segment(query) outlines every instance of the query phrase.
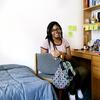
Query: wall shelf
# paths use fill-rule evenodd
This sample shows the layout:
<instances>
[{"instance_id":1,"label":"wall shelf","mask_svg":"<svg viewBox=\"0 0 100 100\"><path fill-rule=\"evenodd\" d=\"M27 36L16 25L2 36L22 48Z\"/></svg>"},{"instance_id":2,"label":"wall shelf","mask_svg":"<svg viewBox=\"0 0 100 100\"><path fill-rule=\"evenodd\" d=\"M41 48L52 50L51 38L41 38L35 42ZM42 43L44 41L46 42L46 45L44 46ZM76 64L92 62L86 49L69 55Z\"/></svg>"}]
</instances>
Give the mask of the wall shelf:
<instances>
[{"instance_id":1,"label":"wall shelf","mask_svg":"<svg viewBox=\"0 0 100 100\"><path fill-rule=\"evenodd\" d=\"M100 4L91 6L90 8L89 5L89 0L83 0L83 6L84 4L83 11L83 28L86 28L84 29L83 30L83 34L84 38L83 41L84 39L83 43L84 45L88 45L88 43L91 39L92 38L91 33L92 30L98 30L98 29L100 26L100 22L97 22L97 19L95 19L94 23L92 25L92 19L90 18L94 15L92 15L93 11L98 10L100 9ZM88 34L87 32L88 30ZM96 18L96 15L95 17Z\"/></svg>"},{"instance_id":2,"label":"wall shelf","mask_svg":"<svg viewBox=\"0 0 100 100\"><path fill-rule=\"evenodd\" d=\"M97 5L90 7L84 8L83 11L91 11L100 9L100 4L98 5Z\"/></svg>"}]
</instances>

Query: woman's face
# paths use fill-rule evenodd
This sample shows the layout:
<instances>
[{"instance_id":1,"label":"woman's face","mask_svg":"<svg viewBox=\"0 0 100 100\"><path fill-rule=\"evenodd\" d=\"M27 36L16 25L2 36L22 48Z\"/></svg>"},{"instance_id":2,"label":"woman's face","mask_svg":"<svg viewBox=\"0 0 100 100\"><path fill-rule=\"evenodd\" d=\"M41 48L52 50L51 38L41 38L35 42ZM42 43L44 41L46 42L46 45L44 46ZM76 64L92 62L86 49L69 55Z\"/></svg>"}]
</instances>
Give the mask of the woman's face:
<instances>
[{"instance_id":1,"label":"woman's face","mask_svg":"<svg viewBox=\"0 0 100 100\"><path fill-rule=\"evenodd\" d=\"M61 38L61 31L59 27L60 26L54 25L52 28L51 32L53 39L56 38Z\"/></svg>"}]
</instances>

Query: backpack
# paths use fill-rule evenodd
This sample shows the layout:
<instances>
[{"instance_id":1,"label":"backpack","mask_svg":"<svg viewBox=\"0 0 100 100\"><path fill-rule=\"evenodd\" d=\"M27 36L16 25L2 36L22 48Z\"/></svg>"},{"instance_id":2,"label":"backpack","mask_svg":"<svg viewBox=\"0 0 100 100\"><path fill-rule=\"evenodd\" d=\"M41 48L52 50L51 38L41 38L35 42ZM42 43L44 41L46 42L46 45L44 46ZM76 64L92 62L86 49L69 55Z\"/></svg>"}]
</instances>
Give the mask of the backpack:
<instances>
[{"instance_id":1,"label":"backpack","mask_svg":"<svg viewBox=\"0 0 100 100\"><path fill-rule=\"evenodd\" d=\"M75 71L74 71L72 66L70 62L68 61L66 61L60 60L59 66L57 70L54 75L53 80L53 84L56 88L61 89L65 88L69 86L71 81L73 80L73 78L75 75L76 74Z\"/></svg>"}]
</instances>

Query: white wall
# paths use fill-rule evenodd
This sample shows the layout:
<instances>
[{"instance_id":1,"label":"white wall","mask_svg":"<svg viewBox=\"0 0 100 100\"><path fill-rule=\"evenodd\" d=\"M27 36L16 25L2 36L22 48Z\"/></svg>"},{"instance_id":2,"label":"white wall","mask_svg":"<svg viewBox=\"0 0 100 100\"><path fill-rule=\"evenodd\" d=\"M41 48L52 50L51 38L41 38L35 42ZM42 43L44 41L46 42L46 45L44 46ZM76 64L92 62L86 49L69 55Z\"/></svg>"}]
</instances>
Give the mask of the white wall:
<instances>
[{"instance_id":1,"label":"white wall","mask_svg":"<svg viewBox=\"0 0 100 100\"><path fill-rule=\"evenodd\" d=\"M10 63L19 64L23 64L28 66L34 69L35 63L34 65L35 58L34 60L34 55L36 52L40 52L40 45L44 39L46 35L46 30L47 26L51 21L55 20L59 22L63 29L65 39L66 38L67 38L72 48L81 48L82 46L82 22L82 0L0 0L0 64L6 64ZM68 25L75 25L77 26L77 30L74 34L73 38L68 38L67 36L68 28L67 30Z\"/></svg>"}]
</instances>

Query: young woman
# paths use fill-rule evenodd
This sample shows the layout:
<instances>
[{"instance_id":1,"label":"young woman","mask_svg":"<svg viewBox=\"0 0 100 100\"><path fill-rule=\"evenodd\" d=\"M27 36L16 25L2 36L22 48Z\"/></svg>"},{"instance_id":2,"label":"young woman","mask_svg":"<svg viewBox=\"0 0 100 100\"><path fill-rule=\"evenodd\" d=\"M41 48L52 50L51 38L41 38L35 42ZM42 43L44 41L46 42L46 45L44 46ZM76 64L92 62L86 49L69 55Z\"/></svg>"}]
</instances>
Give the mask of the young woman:
<instances>
[{"instance_id":1,"label":"young woman","mask_svg":"<svg viewBox=\"0 0 100 100\"><path fill-rule=\"evenodd\" d=\"M67 40L63 38L62 29L58 22L54 21L50 23L49 24L47 28L47 35L45 40L42 46L41 47L41 53L51 53L52 55L52 56L56 57L60 57L61 59L70 61L72 57L71 58L71 53L70 46ZM77 73L76 74L74 78L69 87L69 96L70 100L76 100L75 96L76 90L76 85L79 85L80 81L79 83L79 78L77 77ZM83 98L83 95L80 89L81 88L78 88L77 93L77 94L79 98ZM77 71L75 72L79 72Z\"/></svg>"}]
</instances>

